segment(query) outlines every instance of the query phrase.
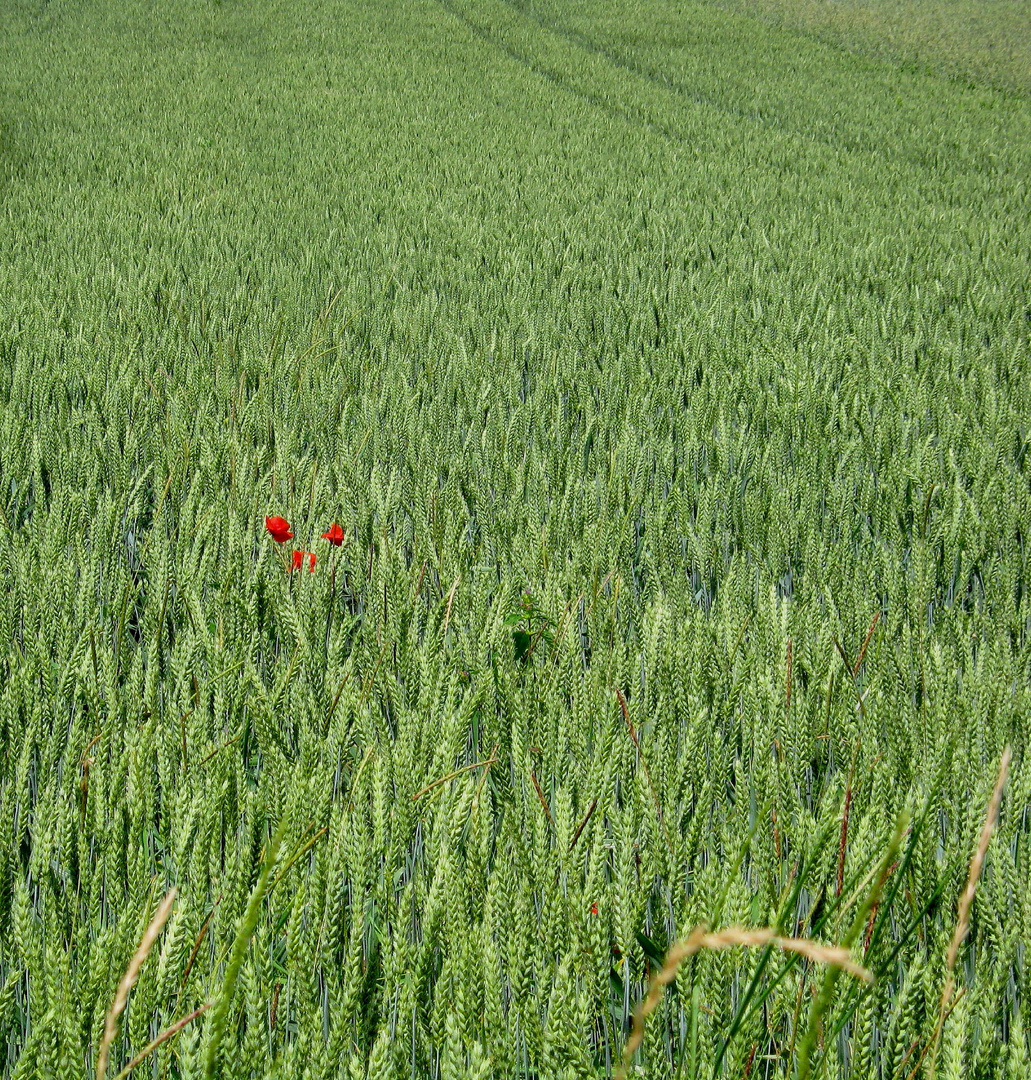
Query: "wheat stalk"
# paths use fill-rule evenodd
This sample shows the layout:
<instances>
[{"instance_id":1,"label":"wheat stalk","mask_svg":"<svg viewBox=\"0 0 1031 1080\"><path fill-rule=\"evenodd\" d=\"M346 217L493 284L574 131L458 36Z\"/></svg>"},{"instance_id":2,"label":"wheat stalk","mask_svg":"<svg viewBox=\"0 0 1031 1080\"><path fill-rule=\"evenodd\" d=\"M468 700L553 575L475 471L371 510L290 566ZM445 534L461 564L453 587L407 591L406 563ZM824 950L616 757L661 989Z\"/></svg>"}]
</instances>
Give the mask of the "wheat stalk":
<instances>
[{"instance_id":1,"label":"wheat stalk","mask_svg":"<svg viewBox=\"0 0 1031 1080\"><path fill-rule=\"evenodd\" d=\"M259 920L262 902L267 891L279 848L286 832L287 819L284 815L266 850L264 862L257 881L251 893L244 914L240 920L230 956L225 971L222 988L212 1013L210 1030L203 1074L206 1080L212 1080L216 1071L218 1054L235 986L248 944Z\"/></svg>"}]
</instances>

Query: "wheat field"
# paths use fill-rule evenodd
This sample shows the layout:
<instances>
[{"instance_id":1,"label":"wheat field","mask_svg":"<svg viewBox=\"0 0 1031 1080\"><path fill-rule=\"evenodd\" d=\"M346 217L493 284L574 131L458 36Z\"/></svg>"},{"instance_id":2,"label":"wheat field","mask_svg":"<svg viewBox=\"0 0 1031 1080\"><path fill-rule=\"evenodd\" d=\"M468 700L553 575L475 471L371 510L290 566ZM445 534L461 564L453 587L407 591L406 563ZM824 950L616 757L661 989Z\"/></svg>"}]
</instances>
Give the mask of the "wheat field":
<instances>
[{"instance_id":1,"label":"wheat field","mask_svg":"<svg viewBox=\"0 0 1031 1080\"><path fill-rule=\"evenodd\" d=\"M1023 763L1031 735L1031 213L1031 103L1019 85L954 69L929 49L918 64L728 3L579 0L6 0L0 7L0 1075L55 1080L602 1078L1029 1078L1031 772Z\"/></svg>"}]
</instances>

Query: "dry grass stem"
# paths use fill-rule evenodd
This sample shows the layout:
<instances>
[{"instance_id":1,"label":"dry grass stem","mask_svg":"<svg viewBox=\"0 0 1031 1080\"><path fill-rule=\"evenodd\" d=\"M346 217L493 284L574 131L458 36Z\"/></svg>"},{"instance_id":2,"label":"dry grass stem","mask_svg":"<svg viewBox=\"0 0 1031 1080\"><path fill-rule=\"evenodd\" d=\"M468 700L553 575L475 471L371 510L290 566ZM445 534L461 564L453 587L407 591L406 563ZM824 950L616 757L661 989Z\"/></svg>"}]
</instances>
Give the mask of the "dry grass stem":
<instances>
[{"instance_id":1,"label":"dry grass stem","mask_svg":"<svg viewBox=\"0 0 1031 1080\"><path fill-rule=\"evenodd\" d=\"M852 671L853 677L858 676L859 670L862 665L868 646L881 615L879 609L875 614L872 620L856 661Z\"/></svg>"},{"instance_id":2,"label":"dry grass stem","mask_svg":"<svg viewBox=\"0 0 1031 1080\"><path fill-rule=\"evenodd\" d=\"M624 1050L622 1062L616 1073L616 1080L625 1080L629 1064L643 1040L645 1019L658 1007L665 987L675 979L680 963L704 949L721 950L740 946L749 947L760 947L772 945L785 951L799 954L815 962L835 966L867 982L874 980L872 973L851 960L847 948L824 945L810 939L780 937L773 928L730 927L713 933L703 924L695 928L686 939L676 943L669 949L662 969L654 976L648 993L635 1010L632 1032Z\"/></svg>"},{"instance_id":3,"label":"dry grass stem","mask_svg":"<svg viewBox=\"0 0 1031 1080\"><path fill-rule=\"evenodd\" d=\"M540 802L543 808L549 822L554 829L554 821L548 804L535 773L531 768L530 776Z\"/></svg>"},{"instance_id":4,"label":"dry grass stem","mask_svg":"<svg viewBox=\"0 0 1031 1080\"><path fill-rule=\"evenodd\" d=\"M415 589L413 600L418 599L421 589L423 580L427 566L427 563L424 559Z\"/></svg>"},{"instance_id":5,"label":"dry grass stem","mask_svg":"<svg viewBox=\"0 0 1031 1080\"><path fill-rule=\"evenodd\" d=\"M479 807L479 798L490 772L492 765L498 761L496 754L498 749L499 743L496 742L492 749L490 758L483 762L485 768L475 791L472 806L474 809Z\"/></svg>"},{"instance_id":6,"label":"dry grass stem","mask_svg":"<svg viewBox=\"0 0 1031 1080\"><path fill-rule=\"evenodd\" d=\"M794 938L777 938L775 944L783 950L797 953L815 962L838 968L867 983L872 983L874 978L872 972L852 960L847 949L840 946L826 946L810 939Z\"/></svg>"},{"instance_id":7,"label":"dry grass stem","mask_svg":"<svg viewBox=\"0 0 1031 1080\"><path fill-rule=\"evenodd\" d=\"M137 1066L159 1046L179 1032L183 1028L211 1007L211 1003L206 1003L178 1021L162 1032L154 1039L134 1058L126 1065L116 1077L115 1080L123 1080Z\"/></svg>"},{"instance_id":8,"label":"dry grass stem","mask_svg":"<svg viewBox=\"0 0 1031 1080\"><path fill-rule=\"evenodd\" d=\"M220 752L237 742L241 738L242 732L236 736L221 745L213 750L203 759L198 763L197 767L203 766Z\"/></svg>"},{"instance_id":9,"label":"dry grass stem","mask_svg":"<svg viewBox=\"0 0 1031 1080\"><path fill-rule=\"evenodd\" d=\"M1011 757L1011 749L1007 746L1003 752L996 784L989 804L977 847L971 861L966 885L959 901L957 923L946 957L947 969L951 974L954 968L959 948L969 930L970 912L976 889L997 817Z\"/></svg>"},{"instance_id":10,"label":"dry grass stem","mask_svg":"<svg viewBox=\"0 0 1031 1080\"><path fill-rule=\"evenodd\" d=\"M656 813L657 820L672 859L676 859L676 852L665 822L657 792L651 777L638 735L630 717L625 697L619 687L614 688L631 739L638 753L638 757L642 771L651 794Z\"/></svg>"},{"instance_id":11,"label":"dry grass stem","mask_svg":"<svg viewBox=\"0 0 1031 1080\"><path fill-rule=\"evenodd\" d=\"M350 676L349 672L341 682L334 698L328 715L326 719L326 726L328 730L329 723L332 719L343 690Z\"/></svg>"},{"instance_id":12,"label":"dry grass stem","mask_svg":"<svg viewBox=\"0 0 1031 1080\"><path fill-rule=\"evenodd\" d=\"M491 758L464 766L434 781L417 792L412 797L413 801L417 800L422 796L438 786L443 784L453 779L463 773L484 766L489 766L497 762L497 758L493 756Z\"/></svg>"},{"instance_id":13,"label":"dry grass stem","mask_svg":"<svg viewBox=\"0 0 1031 1080\"><path fill-rule=\"evenodd\" d=\"M213 907L206 917L196 938L181 980L177 996L177 1005L181 997L194 963L206 934L215 909ZM215 905L221 901L221 896Z\"/></svg>"},{"instance_id":14,"label":"dry grass stem","mask_svg":"<svg viewBox=\"0 0 1031 1080\"><path fill-rule=\"evenodd\" d=\"M106 1016L104 1030L98 1054L96 1073L97 1080L104 1080L109 1059L110 1046L117 1033L117 1021L126 1006L129 993L136 980L141 969L171 912L177 890L173 887L167 894L151 920L142 937L136 952L132 958L117 988L113 1002Z\"/></svg>"},{"instance_id":15,"label":"dry grass stem","mask_svg":"<svg viewBox=\"0 0 1031 1080\"><path fill-rule=\"evenodd\" d=\"M966 993L966 987L959 989L959 992L954 995L946 1013L941 1017L940 1022L943 1027ZM906 1080L914 1080L926 1056L931 1049L932 1045L929 1041L924 1047L920 1054L916 1063L906 1078ZM919 1044L919 1038L913 1043L914 1047ZM906 1060L904 1060L898 1071L900 1071ZM907 1058L912 1054L912 1047Z\"/></svg>"},{"instance_id":16,"label":"dry grass stem","mask_svg":"<svg viewBox=\"0 0 1031 1080\"><path fill-rule=\"evenodd\" d=\"M935 1074L936 1059L943 1028L949 1013L955 989L954 969L959 949L969 930L970 922L970 911L988 847L997 818L1011 758L1010 746L1006 746L1002 754L998 776L988 807L976 849L971 860L967 881L958 903L956 925L946 956L946 977L939 1008L939 1017L932 1039L927 1075L932 1078Z\"/></svg>"},{"instance_id":17,"label":"dry grass stem","mask_svg":"<svg viewBox=\"0 0 1031 1080\"><path fill-rule=\"evenodd\" d=\"M448 594L445 618L443 629L442 638L446 640L451 613L453 600L462 576L458 574Z\"/></svg>"},{"instance_id":18,"label":"dry grass stem","mask_svg":"<svg viewBox=\"0 0 1031 1080\"><path fill-rule=\"evenodd\" d=\"M578 826L573 836L568 849L571 852L574 848L587 824L592 816L597 806L597 797L592 801L584 817Z\"/></svg>"}]
</instances>

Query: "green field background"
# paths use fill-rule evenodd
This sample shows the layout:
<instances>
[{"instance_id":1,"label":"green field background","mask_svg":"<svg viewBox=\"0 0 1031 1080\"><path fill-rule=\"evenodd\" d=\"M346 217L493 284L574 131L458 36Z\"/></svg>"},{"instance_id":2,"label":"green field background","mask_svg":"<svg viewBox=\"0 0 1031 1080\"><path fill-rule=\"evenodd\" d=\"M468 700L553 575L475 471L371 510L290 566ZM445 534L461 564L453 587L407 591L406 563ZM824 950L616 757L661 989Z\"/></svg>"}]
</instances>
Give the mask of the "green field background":
<instances>
[{"instance_id":1,"label":"green field background","mask_svg":"<svg viewBox=\"0 0 1031 1080\"><path fill-rule=\"evenodd\" d=\"M1031 5L1025 0L834 0L726 0L727 9L742 12L855 52L882 57L971 84L985 84L1025 94L1031 91Z\"/></svg>"},{"instance_id":2,"label":"green field background","mask_svg":"<svg viewBox=\"0 0 1031 1080\"><path fill-rule=\"evenodd\" d=\"M0 6L0 1075L93 1077L115 991L162 896L177 888L171 915L141 968L110 1048L112 1078L177 1020L210 1005L143 1059L133 1077L602 1077L616 1070L639 1002L670 946L698 925L761 927L846 947L872 985L773 947L704 952L684 963L650 1020L631 1067L650 1077L1027 1077L1030 1073L1029 715L1031 470L1031 107L1022 23L1028 4L845 4L818 10L780 0L686 3L544 0L8 0ZM958 905L1006 745L1013 758L965 940L948 968ZM295 538L280 548L264 530L266 514L288 518ZM287 572L294 547L318 555L314 571ZM339 549L320 537L336 521L347 533Z\"/></svg>"}]
</instances>

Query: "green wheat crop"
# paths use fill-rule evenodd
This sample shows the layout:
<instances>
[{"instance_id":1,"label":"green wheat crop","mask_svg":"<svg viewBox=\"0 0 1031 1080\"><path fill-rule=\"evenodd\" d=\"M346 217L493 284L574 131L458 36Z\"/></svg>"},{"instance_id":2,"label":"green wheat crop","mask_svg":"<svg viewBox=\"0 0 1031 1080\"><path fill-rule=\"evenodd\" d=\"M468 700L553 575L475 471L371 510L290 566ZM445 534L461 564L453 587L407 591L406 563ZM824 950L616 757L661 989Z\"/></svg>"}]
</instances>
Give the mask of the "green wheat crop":
<instances>
[{"instance_id":1,"label":"green wheat crop","mask_svg":"<svg viewBox=\"0 0 1031 1080\"><path fill-rule=\"evenodd\" d=\"M906 37L906 48L842 50L839 38L741 4L533 0L8 0L0 5L0 1076L71 1080L144 1075L156 1080L602 1078L618 1071L658 1078L1023 1078L1031 1075L1031 773L1024 764L1031 733L1031 104L1023 90ZM284 517L294 536L277 544L264 519Z\"/></svg>"}]
</instances>

